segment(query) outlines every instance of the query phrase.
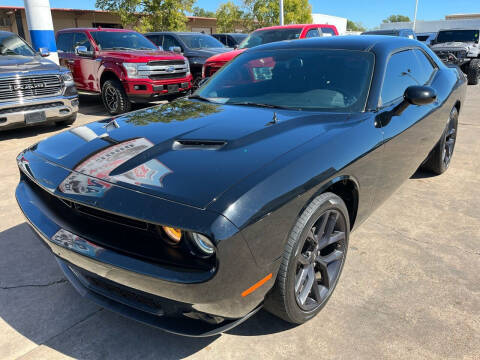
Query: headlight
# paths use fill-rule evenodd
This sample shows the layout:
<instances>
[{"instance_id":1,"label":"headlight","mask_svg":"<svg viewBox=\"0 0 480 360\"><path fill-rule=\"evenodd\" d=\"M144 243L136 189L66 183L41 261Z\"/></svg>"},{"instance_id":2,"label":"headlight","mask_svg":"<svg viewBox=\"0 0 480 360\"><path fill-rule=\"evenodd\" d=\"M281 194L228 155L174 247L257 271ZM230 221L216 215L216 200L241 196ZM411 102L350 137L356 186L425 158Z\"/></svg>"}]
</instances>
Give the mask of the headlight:
<instances>
[{"instance_id":1,"label":"headlight","mask_svg":"<svg viewBox=\"0 0 480 360\"><path fill-rule=\"evenodd\" d=\"M212 242L205 236L204 235L192 232L191 235L193 242L196 247L200 252L202 254L206 256L210 256L214 254L215 250L215 248Z\"/></svg>"},{"instance_id":2,"label":"headlight","mask_svg":"<svg viewBox=\"0 0 480 360\"><path fill-rule=\"evenodd\" d=\"M148 75L144 74L140 74L139 67L144 66L146 66L146 63L123 63L123 67L124 67L127 73L127 77L130 78L148 78Z\"/></svg>"},{"instance_id":3,"label":"headlight","mask_svg":"<svg viewBox=\"0 0 480 360\"><path fill-rule=\"evenodd\" d=\"M67 72L65 72L61 74L61 77L64 82L73 82L73 77L71 72L69 71Z\"/></svg>"},{"instance_id":4,"label":"headlight","mask_svg":"<svg viewBox=\"0 0 480 360\"><path fill-rule=\"evenodd\" d=\"M187 68L187 76L190 75L190 68L189 61L187 60L185 60L185 64Z\"/></svg>"},{"instance_id":5,"label":"headlight","mask_svg":"<svg viewBox=\"0 0 480 360\"><path fill-rule=\"evenodd\" d=\"M168 242L175 245L177 244L181 241L182 237L182 233L181 229L164 226L162 227L167 236L168 236L169 240Z\"/></svg>"}]
</instances>

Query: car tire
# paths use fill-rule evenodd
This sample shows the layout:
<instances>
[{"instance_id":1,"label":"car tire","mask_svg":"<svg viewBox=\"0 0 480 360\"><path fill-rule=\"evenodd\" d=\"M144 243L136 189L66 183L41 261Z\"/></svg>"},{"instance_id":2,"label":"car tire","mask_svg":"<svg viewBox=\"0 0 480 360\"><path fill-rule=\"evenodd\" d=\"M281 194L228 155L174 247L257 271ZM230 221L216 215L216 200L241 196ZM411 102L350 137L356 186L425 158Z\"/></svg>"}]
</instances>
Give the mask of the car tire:
<instances>
[{"instance_id":1,"label":"car tire","mask_svg":"<svg viewBox=\"0 0 480 360\"><path fill-rule=\"evenodd\" d=\"M119 80L114 79L112 80L106 80L103 85L101 95L104 106L110 115L115 115L123 113L130 111L131 107L131 102L130 102L123 86Z\"/></svg>"},{"instance_id":2,"label":"car tire","mask_svg":"<svg viewBox=\"0 0 480 360\"><path fill-rule=\"evenodd\" d=\"M477 85L480 77L480 59L472 59L469 64L468 69L467 76L469 86L470 85Z\"/></svg>"},{"instance_id":3,"label":"car tire","mask_svg":"<svg viewBox=\"0 0 480 360\"><path fill-rule=\"evenodd\" d=\"M315 198L302 213L290 233L282 258L275 284L265 300L265 309L275 315L290 323L299 324L303 323L314 317L325 305L329 299L338 281L345 262L348 245L350 226L347 207L341 198L334 194L327 192Z\"/></svg>"},{"instance_id":4,"label":"car tire","mask_svg":"<svg viewBox=\"0 0 480 360\"><path fill-rule=\"evenodd\" d=\"M451 111L449 120L440 140L430 154L426 162L422 167L426 170L433 172L435 174L439 175L443 173L448 169L454 150L458 128L458 111L455 106Z\"/></svg>"},{"instance_id":5,"label":"car tire","mask_svg":"<svg viewBox=\"0 0 480 360\"><path fill-rule=\"evenodd\" d=\"M65 119L60 121L56 121L55 124L55 125L62 126L66 126L71 125L75 122L77 117L77 113L74 113L74 114Z\"/></svg>"}]
</instances>

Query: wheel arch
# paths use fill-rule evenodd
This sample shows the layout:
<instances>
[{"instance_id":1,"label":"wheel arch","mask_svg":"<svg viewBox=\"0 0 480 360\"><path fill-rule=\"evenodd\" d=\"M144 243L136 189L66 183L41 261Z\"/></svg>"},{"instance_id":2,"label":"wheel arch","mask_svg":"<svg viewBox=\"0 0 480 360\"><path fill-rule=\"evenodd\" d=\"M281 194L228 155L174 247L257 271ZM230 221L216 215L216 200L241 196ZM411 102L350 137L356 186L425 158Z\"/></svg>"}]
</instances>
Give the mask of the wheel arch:
<instances>
[{"instance_id":1,"label":"wheel arch","mask_svg":"<svg viewBox=\"0 0 480 360\"><path fill-rule=\"evenodd\" d=\"M120 79L115 72L114 72L110 70L107 70L103 72L100 78L100 89L102 89L104 83L108 80L116 80L120 81Z\"/></svg>"}]
</instances>

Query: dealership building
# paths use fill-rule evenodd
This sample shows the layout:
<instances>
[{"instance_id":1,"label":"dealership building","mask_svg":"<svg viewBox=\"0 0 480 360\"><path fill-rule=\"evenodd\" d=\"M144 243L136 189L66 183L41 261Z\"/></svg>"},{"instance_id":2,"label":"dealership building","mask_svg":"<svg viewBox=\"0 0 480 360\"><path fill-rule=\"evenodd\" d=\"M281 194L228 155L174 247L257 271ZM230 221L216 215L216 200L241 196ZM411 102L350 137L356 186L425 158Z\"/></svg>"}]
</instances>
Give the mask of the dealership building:
<instances>
[{"instance_id":1,"label":"dealership building","mask_svg":"<svg viewBox=\"0 0 480 360\"><path fill-rule=\"evenodd\" d=\"M55 32L62 29L80 27L93 27L116 28L122 28L121 22L119 16L110 12L98 10L85 10L71 9L53 8L51 9L54 28ZM24 7L0 6L0 31L8 31L13 32L21 36L29 42L31 42L30 35L28 29ZM210 34L216 32L216 18L197 17L189 16L186 26L188 31L198 32L202 32Z\"/></svg>"},{"instance_id":2,"label":"dealership building","mask_svg":"<svg viewBox=\"0 0 480 360\"><path fill-rule=\"evenodd\" d=\"M428 21L417 21L415 27L415 32L420 33L438 32L439 30L446 29L480 29L480 14L453 14L451 15L447 15L444 20ZM413 22L397 22L393 23L382 23L380 26L381 29L413 29Z\"/></svg>"}]
</instances>

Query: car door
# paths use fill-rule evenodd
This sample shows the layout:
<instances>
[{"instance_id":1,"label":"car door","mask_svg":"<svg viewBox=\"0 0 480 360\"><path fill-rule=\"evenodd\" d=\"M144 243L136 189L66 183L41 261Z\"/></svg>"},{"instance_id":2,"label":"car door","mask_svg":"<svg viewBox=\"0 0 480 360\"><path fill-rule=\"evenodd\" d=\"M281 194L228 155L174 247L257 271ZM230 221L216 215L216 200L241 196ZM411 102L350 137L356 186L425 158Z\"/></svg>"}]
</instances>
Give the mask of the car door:
<instances>
[{"instance_id":1,"label":"car door","mask_svg":"<svg viewBox=\"0 0 480 360\"><path fill-rule=\"evenodd\" d=\"M395 53L391 55L386 66L379 105L379 110L376 118L378 126L381 126L384 137L384 153L383 170L377 191L375 203L380 204L397 188L416 171L440 137L439 124L436 111L439 107L435 103L421 106L413 105L408 106L401 114L393 115L394 110L403 100L403 95L408 86L419 85L430 85L438 69L426 58L428 64L420 60L419 55L425 56L422 50L407 49Z\"/></svg>"},{"instance_id":2,"label":"car door","mask_svg":"<svg viewBox=\"0 0 480 360\"><path fill-rule=\"evenodd\" d=\"M96 76L97 78L99 64L94 57L94 47L85 32L75 32L73 42L73 58L74 80L77 88L89 91L96 91ZM80 46L85 46L92 56L78 55L75 53L75 49Z\"/></svg>"}]
</instances>

